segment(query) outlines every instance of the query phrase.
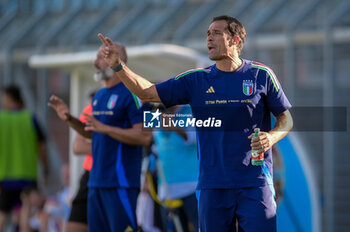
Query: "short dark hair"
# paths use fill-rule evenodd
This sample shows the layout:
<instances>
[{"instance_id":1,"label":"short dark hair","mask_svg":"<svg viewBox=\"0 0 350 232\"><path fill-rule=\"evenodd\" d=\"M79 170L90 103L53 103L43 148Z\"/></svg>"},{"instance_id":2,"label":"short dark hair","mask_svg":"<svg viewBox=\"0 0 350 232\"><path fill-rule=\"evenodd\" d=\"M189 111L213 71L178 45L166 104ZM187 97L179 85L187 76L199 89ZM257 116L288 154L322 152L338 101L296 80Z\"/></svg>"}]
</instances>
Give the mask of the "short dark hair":
<instances>
[{"instance_id":1,"label":"short dark hair","mask_svg":"<svg viewBox=\"0 0 350 232\"><path fill-rule=\"evenodd\" d=\"M242 49L246 39L246 31L242 23L237 19L230 16L225 15L219 16L213 18L212 22L219 21L223 20L227 22L227 29L233 37L237 35L240 39L240 41L238 45L238 50L239 54L241 54Z\"/></svg>"},{"instance_id":2,"label":"short dark hair","mask_svg":"<svg viewBox=\"0 0 350 232\"><path fill-rule=\"evenodd\" d=\"M19 87L18 87L14 85L8 85L10 86L5 86L3 89L3 93L5 94L18 104L22 106L24 106L24 102Z\"/></svg>"}]
</instances>

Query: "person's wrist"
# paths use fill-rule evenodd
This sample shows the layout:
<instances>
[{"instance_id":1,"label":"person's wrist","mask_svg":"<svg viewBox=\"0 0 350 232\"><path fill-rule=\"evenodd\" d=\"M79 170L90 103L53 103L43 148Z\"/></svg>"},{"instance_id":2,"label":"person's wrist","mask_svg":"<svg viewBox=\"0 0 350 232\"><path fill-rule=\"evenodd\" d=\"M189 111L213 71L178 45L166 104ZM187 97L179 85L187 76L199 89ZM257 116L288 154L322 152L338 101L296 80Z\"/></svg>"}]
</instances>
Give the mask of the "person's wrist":
<instances>
[{"instance_id":1,"label":"person's wrist","mask_svg":"<svg viewBox=\"0 0 350 232\"><path fill-rule=\"evenodd\" d=\"M118 72L123 69L124 65L124 62L123 61L119 61L121 62L117 63L111 67L114 71L114 72Z\"/></svg>"},{"instance_id":2,"label":"person's wrist","mask_svg":"<svg viewBox=\"0 0 350 232\"><path fill-rule=\"evenodd\" d=\"M115 63L110 66L112 69L115 68L120 65L121 61L122 60L116 60Z\"/></svg>"},{"instance_id":3,"label":"person's wrist","mask_svg":"<svg viewBox=\"0 0 350 232\"><path fill-rule=\"evenodd\" d=\"M102 128L102 132L100 133L109 134L111 133L111 127L107 125L104 124Z\"/></svg>"},{"instance_id":4,"label":"person's wrist","mask_svg":"<svg viewBox=\"0 0 350 232\"><path fill-rule=\"evenodd\" d=\"M70 122L72 119L73 118L70 113L65 113L66 119L65 120L66 122Z\"/></svg>"},{"instance_id":5,"label":"person's wrist","mask_svg":"<svg viewBox=\"0 0 350 232\"><path fill-rule=\"evenodd\" d=\"M271 147L277 142L275 137L273 136L273 132L271 131L267 132L266 131L266 136L269 142L269 144Z\"/></svg>"}]
</instances>

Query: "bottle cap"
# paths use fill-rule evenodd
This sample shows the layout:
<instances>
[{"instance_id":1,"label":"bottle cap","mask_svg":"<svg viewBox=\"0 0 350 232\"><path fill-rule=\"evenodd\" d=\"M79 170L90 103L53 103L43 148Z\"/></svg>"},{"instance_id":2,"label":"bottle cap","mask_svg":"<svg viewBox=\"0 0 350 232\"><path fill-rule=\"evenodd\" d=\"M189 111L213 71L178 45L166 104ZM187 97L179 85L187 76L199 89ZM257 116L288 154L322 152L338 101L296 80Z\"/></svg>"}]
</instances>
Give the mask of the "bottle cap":
<instances>
[{"instance_id":1,"label":"bottle cap","mask_svg":"<svg viewBox=\"0 0 350 232\"><path fill-rule=\"evenodd\" d=\"M259 133L260 132L260 128L255 128L254 131L255 133Z\"/></svg>"}]
</instances>

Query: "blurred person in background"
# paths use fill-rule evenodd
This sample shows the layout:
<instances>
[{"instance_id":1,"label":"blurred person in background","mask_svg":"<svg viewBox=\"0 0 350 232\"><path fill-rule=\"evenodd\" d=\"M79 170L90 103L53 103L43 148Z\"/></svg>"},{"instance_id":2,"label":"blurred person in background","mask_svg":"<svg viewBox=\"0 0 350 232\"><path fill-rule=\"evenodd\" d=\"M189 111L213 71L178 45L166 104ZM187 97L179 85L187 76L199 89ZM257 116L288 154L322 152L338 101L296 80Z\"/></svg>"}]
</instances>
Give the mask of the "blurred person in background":
<instances>
[{"instance_id":1,"label":"blurred person in background","mask_svg":"<svg viewBox=\"0 0 350 232\"><path fill-rule=\"evenodd\" d=\"M277 145L272 146L273 162L274 166L273 173L273 178L274 186L276 190L276 194L275 199L278 207L284 197L284 193L283 193L285 185L285 169L284 167L282 154Z\"/></svg>"},{"instance_id":2,"label":"blurred person in background","mask_svg":"<svg viewBox=\"0 0 350 232\"><path fill-rule=\"evenodd\" d=\"M78 134L74 137L73 148L73 152L77 155L86 155L85 159L82 165L84 172L80 179L78 192L77 193L73 200L70 215L67 223L65 229L66 232L88 232L87 211L88 187L89 173L92 167L93 162L91 152L92 154L92 148L91 139L86 138ZM91 115L92 111L92 107L91 102L96 92L90 93L90 103L84 108L80 117L80 122L86 123L88 119L86 115Z\"/></svg>"},{"instance_id":3,"label":"blurred person in background","mask_svg":"<svg viewBox=\"0 0 350 232\"><path fill-rule=\"evenodd\" d=\"M137 230L136 212L135 214L137 197L139 192L142 154L142 149L141 145L148 145L151 140L151 134L142 130L142 102L128 90L113 71L103 59L102 49L100 48L94 63L99 78L105 78L106 86L98 91L92 101L92 115L86 115L88 119L86 125L71 115L68 107L59 97L51 96L49 106L55 110L58 116L85 138L92 138L92 149L93 163L89 178L88 187L88 226L90 232L101 231L113 231L120 232ZM125 63L127 59L125 48L120 44L115 43L115 44Z\"/></svg>"},{"instance_id":4,"label":"blurred person in background","mask_svg":"<svg viewBox=\"0 0 350 232\"><path fill-rule=\"evenodd\" d=\"M163 227L162 226L162 220L160 214L160 207L158 200L155 195L156 195L155 185L154 182L156 178L156 163L154 155L151 151L149 146L146 154L143 158L142 164L141 185L140 192L137 201L137 206L136 210L137 218L138 223L142 230L146 232L161 232ZM152 197L152 192L154 194Z\"/></svg>"},{"instance_id":5,"label":"blurred person in background","mask_svg":"<svg viewBox=\"0 0 350 232\"><path fill-rule=\"evenodd\" d=\"M20 214L20 232L61 232L65 226L65 224L68 218L70 210L70 204L71 196L69 188L69 164L64 164L61 168L61 178L62 186L61 190L54 195L48 197L44 195L40 189L35 186L32 186L24 189L21 195L22 206Z\"/></svg>"},{"instance_id":6,"label":"blurred person in background","mask_svg":"<svg viewBox=\"0 0 350 232\"><path fill-rule=\"evenodd\" d=\"M198 231L198 216L197 201L195 193L198 176L197 144L195 132L194 130L191 131L187 128L173 127L164 128L153 131L153 136L157 152L161 170L157 170L164 174L163 177L158 175L158 195L160 200L181 200L183 204L174 211L180 218L182 230L185 232L192 231ZM175 116L170 118L173 120L186 120L187 116L184 115L191 115L191 111L190 106L187 105L183 106L175 106L167 109L162 113ZM168 228L169 232L169 225L171 218L169 209L163 207L162 212L163 228Z\"/></svg>"},{"instance_id":7,"label":"blurred person in background","mask_svg":"<svg viewBox=\"0 0 350 232\"><path fill-rule=\"evenodd\" d=\"M49 217L50 217L48 213L44 211L45 201L46 203L46 198L42 192L35 186L31 186L24 189L21 194L22 208L21 206L20 228L19 232L32 232L36 231L41 232L45 232L49 231ZM53 227L56 229L50 228L50 232L59 231L60 225L57 224Z\"/></svg>"},{"instance_id":8,"label":"blurred person in background","mask_svg":"<svg viewBox=\"0 0 350 232\"><path fill-rule=\"evenodd\" d=\"M0 112L0 232L4 231L4 229L11 211L15 206L20 204L20 195L22 190L30 186L36 186L38 177L37 170L37 162L39 156L43 168L44 180L45 184L47 183L46 179L48 176L48 161L45 141L45 137L35 116L26 109L24 103L20 90L17 86L6 86L2 91L1 100L2 108Z\"/></svg>"}]
</instances>

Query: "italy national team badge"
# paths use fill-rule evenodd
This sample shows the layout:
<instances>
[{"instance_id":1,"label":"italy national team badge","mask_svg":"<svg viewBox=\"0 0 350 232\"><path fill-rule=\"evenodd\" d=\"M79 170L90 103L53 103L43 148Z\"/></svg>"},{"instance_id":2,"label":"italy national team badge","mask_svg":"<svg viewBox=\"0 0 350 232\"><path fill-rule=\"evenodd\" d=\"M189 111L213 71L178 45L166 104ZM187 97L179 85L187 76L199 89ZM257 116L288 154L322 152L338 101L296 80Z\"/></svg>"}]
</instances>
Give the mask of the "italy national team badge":
<instances>
[{"instance_id":1,"label":"italy national team badge","mask_svg":"<svg viewBox=\"0 0 350 232\"><path fill-rule=\"evenodd\" d=\"M243 80L243 92L246 96L250 96L253 92L253 82L250 80Z\"/></svg>"},{"instance_id":2,"label":"italy national team badge","mask_svg":"<svg viewBox=\"0 0 350 232\"><path fill-rule=\"evenodd\" d=\"M109 109L113 109L115 107L118 97L118 95L114 94L112 94L109 99L107 104L107 108Z\"/></svg>"}]
</instances>

